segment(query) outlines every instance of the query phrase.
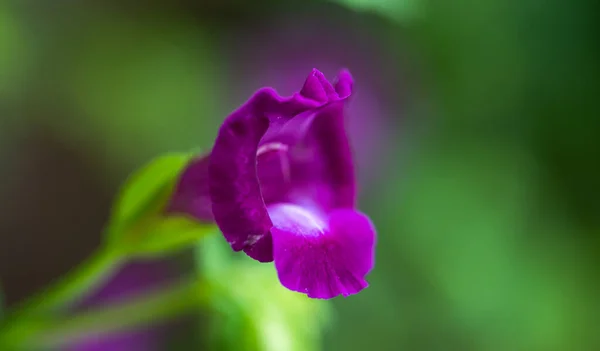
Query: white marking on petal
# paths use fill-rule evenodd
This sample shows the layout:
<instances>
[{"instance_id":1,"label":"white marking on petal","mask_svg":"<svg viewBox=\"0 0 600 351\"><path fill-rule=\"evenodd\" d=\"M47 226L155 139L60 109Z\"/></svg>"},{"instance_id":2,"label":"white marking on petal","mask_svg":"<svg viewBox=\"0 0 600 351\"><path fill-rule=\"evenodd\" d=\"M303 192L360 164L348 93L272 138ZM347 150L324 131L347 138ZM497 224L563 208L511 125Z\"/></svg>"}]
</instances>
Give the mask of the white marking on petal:
<instances>
[{"instance_id":1,"label":"white marking on petal","mask_svg":"<svg viewBox=\"0 0 600 351\"><path fill-rule=\"evenodd\" d=\"M244 245L248 245L249 246L253 245L264 236L262 235L250 235L248 237L244 243Z\"/></svg>"},{"instance_id":2,"label":"white marking on petal","mask_svg":"<svg viewBox=\"0 0 600 351\"><path fill-rule=\"evenodd\" d=\"M257 152L257 156L259 156L268 152L275 151L280 151L287 152L289 147L285 144L277 142L271 142L273 143L268 143L263 145L258 148Z\"/></svg>"}]
</instances>

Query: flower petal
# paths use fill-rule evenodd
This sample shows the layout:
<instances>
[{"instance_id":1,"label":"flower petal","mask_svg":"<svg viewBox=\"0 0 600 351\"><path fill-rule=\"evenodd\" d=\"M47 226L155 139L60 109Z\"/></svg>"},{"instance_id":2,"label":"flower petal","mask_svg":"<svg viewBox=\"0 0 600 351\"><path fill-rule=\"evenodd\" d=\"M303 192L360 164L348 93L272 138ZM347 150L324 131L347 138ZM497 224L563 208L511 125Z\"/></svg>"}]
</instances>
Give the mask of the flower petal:
<instances>
[{"instance_id":1,"label":"flower petal","mask_svg":"<svg viewBox=\"0 0 600 351\"><path fill-rule=\"evenodd\" d=\"M273 246L271 232L263 236L254 243L244 248L244 252L250 257L260 262L273 262Z\"/></svg>"},{"instance_id":2,"label":"flower petal","mask_svg":"<svg viewBox=\"0 0 600 351\"><path fill-rule=\"evenodd\" d=\"M328 299L340 295L346 296L357 293L369 285L364 278L374 266L375 229L366 215L350 209L335 210L326 217L313 210L293 204L279 204L268 207L274 225L272 231L274 261L280 281L288 289L306 294L310 297Z\"/></svg>"},{"instance_id":3,"label":"flower petal","mask_svg":"<svg viewBox=\"0 0 600 351\"><path fill-rule=\"evenodd\" d=\"M349 97L352 91L353 79L350 73L347 69L343 69L338 73L337 80L335 84L335 90L339 98L342 99Z\"/></svg>"},{"instance_id":4,"label":"flower petal","mask_svg":"<svg viewBox=\"0 0 600 351\"><path fill-rule=\"evenodd\" d=\"M349 141L344 128L343 101L339 101L328 104L317 111L304 138L290 153L290 164L294 193L291 201L297 202L299 197L308 197L317 199L323 210L338 208L353 208L356 204L356 178L352 152Z\"/></svg>"},{"instance_id":5,"label":"flower petal","mask_svg":"<svg viewBox=\"0 0 600 351\"><path fill-rule=\"evenodd\" d=\"M253 113L249 111L239 110L230 116L223 125L220 130L211 155L209 167L209 185L213 214L218 225L227 240L235 251L241 250L245 247L253 244L269 231L271 223L262 198L260 187L256 173L256 157L258 145L269 125L268 119L261 113Z\"/></svg>"},{"instance_id":6,"label":"flower petal","mask_svg":"<svg viewBox=\"0 0 600 351\"><path fill-rule=\"evenodd\" d=\"M194 160L186 167L178 181L167 208L167 212L176 213L185 213L201 221L213 221L213 218L209 193L208 169L209 163L209 156L205 156Z\"/></svg>"},{"instance_id":7,"label":"flower petal","mask_svg":"<svg viewBox=\"0 0 600 351\"><path fill-rule=\"evenodd\" d=\"M339 97L334 88L324 75L323 73L316 69L313 69L311 73L307 79L300 93L302 95L308 98L324 103L330 101L334 101L340 98Z\"/></svg>"},{"instance_id":8,"label":"flower petal","mask_svg":"<svg viewBox=\"0 0 600 351\"><path fill-rule=\"evenodd\" d=\"M260 153L264 146L268 146L272 144L267 144L259 149L257 160L257 173L261 188L262 194L265 204L280 202L289 193L291 184L291 172L289 162L288 147L282 143L280 150L274 149Z\"/></svg>"},{"instance_id":9,"label":"flower petal","mask_svg":"<svg viewBox=\"0 0 600 351\"><path fill-rule=\"evenodd\" d=\"M345 99L350 96L353 82L350 73L344 69L338 75L335 90L320 71L313 70L300 93L307 98L327 100L326 104L319 108L312 109L288 119L273 121L261 142L261 148L271 145L285 145L286 151L278 150L279 161L273 156L277 153L272 152L270 158L266 154L258 160L258 170L261 187L267 205L277 202L299 202L308 197L315 200L323 209L342 208L353 208L356 203L356 185L355 170L352 152L345 128L344 107Z\"/></svg>"},{"instance_id":10,"label":"flower petal","mask_svg":"<svg viewBox=\"0 0 600 351\"><path fill-rule=\"evenodd\" d=\"M259 143L269 128L271 119L288 120L309 109L317 108L321 103L296 94L288 98L281 97L272 89L266 88L260 90L245 104L229 116L224 122L220 129L211 153L208 167L209 191L214 219L225 237L235 251L250 248L268 234L271 224L262 195L256 168ZM253 257L263 262L273 260L268 250L256 250L265 256Z\"/></svg>"}]
</instances>

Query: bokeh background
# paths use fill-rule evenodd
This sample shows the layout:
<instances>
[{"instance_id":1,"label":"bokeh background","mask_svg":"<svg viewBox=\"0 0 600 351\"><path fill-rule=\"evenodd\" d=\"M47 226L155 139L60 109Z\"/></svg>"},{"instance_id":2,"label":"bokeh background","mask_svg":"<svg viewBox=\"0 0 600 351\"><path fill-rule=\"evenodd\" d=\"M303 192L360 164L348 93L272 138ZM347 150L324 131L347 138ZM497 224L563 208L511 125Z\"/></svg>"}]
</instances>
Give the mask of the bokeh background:
<instances>
[{"instance_id":1,"label":"bokeh background","mask_svg":"<svg viewBox=\"0 0 600 351\"><path fill-rule=\"evenodd\" d=\"M132 262L85 303L93 304L128 291L141 291L202 267L216 267L205 277L221 282L230 295L217 303L227 307L218 323L205 311L149 329L94 339L68 347L74 350L309 350L438 350L533 351L600 350L600 257L600 46L597 1L578 0L394 0L281 1L189 0L165 1L5 0L0 2L0 294L5 306L10 308L71 269L98 247L113 197L128 174L162 152L209 149L220 121L260 86L272 86L285 95L297 89L314 66L332 78L340 67L349 67L356 79L356 95L350 104L348 128L355 149L361 186L361 208L373 218L379 233L376 267L369 277L370 287L356 296L315 303L281 295L272 267L241 258L231 259L218 240L160 261Z\"/></svg>"}]
</instances>

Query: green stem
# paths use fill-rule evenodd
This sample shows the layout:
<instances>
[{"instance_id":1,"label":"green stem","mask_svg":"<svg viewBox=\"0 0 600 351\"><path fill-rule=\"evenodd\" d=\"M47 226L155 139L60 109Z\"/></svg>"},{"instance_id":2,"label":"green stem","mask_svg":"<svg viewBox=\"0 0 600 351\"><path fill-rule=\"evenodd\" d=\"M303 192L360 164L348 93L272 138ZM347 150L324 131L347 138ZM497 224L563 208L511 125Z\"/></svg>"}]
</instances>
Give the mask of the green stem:
<instances>
[{"instance_id":1,"label":"green stem","mask_svg":"<svg viewBox=\"0 0 600 351\"><path fill-rule=\"evenodd\" d=\"M21 349L28 349L51 348L74 343L89 337L99 337L118 332L123 332L173 318L188 312L193 312L198 307L205 303L207 295L200 282L192 280L186 280L164 289L129 298L115 303L105 304L100 308L89 310L73 316L60 319L28 320L18 326L14 326L0 335L0 341L5 346L17 346Z\"/></svg>"},{"instance_id":2,"label":"green stem","mask_svg":"<svg viewBox=\"0 0 600 351\"><path fill-rule=\"evenodd\" d=\"M96 287L103 283L120 265L122 261L120 255L116 252L105 247L102 248L90 256L87 260L63 277L47 288L27 300L21 305L16 307L9 318L12 319L20 319L32 315L43 315L60 309L79 300Z\"/></svg>"}]
</instances>

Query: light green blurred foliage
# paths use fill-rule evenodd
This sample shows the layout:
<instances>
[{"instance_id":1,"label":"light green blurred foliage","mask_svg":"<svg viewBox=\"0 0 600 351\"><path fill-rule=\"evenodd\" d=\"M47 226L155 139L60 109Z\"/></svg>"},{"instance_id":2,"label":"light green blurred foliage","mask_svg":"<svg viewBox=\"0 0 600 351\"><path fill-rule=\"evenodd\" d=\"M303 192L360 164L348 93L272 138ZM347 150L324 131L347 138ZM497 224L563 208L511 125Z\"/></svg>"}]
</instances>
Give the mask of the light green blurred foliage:
<instances>
[{"instance_id":1,"label":"light green blurred foliage","mask_svg":"<svg viewBox=\"0 0 600 351\"><path fill-rule=\"evenodd\" d=\"M305 295L287 290L279 282L273 265L260 263L240 254L234 255L221 235L215 235L205 239L198 247L198 263L200 271L206 280L211 294L214 312L214 316L212 320L211 345L216 349L247 351L312 351L321 349L321 337L330 317L329 302L322 300L309 299Z\"/></svg>"},{"instance_id":2,"label":"light green blurred foliage","mask_svg":"<svg viewBox=\"0 0 600 351\"><path fill-rule=\"evenodd\" d=\"M385 212L392 218L400 218L395 226L402 228L403 238L398 238L402 254L424 269L428 277L448 300L456 322L472 334L478 349L493 350L521 349L544 350L567 349L578 327L572 324L586 302L573 298L583 286L584 281L572 281L574 277L566 272L581 268L573 251L561 252L555 249L565 247L565 242L530 242L526 239L535 231L545 232L554 227L556 223L534 223L530 217L537 190L534 180L535 170L530 156L505 146L485 148L479 146L424 153L408 172L406 189L402 192L403 204L401 213ZM397 192L388 194L387 202L393 202ZM550 250L554 255L542 254ZM571 263L569 268L563 260Z\"/></svg>"},{"instance_id":3,"label":"light green blurred foliage","mask_svg":"<svg viewBox=\"0 0 600 351\"><path fill-rule=\"evenodd\" d=\"M209 147L212 143L217 124L222 118L224 107L220 102L221 67L212 47L208 34L200 27L183 16L173 17L156 14L129 16L113 12L94 15L78 29L79 45L72 45L68 50L72 56L69 67L65 71L68 91L84 119L78 122L76 127L64 124L64 128L105 147L113 162L119 159L148 159L159 153L177 150L188 150L193 147Z\"/></svg>"}]
</instances>

